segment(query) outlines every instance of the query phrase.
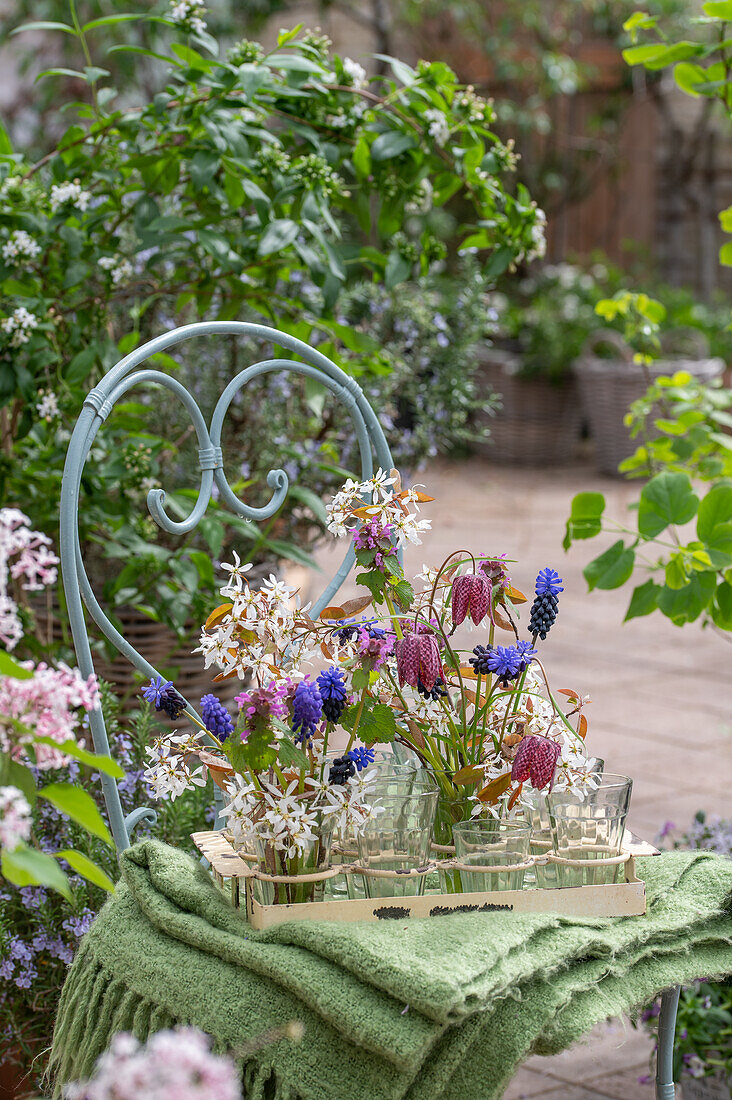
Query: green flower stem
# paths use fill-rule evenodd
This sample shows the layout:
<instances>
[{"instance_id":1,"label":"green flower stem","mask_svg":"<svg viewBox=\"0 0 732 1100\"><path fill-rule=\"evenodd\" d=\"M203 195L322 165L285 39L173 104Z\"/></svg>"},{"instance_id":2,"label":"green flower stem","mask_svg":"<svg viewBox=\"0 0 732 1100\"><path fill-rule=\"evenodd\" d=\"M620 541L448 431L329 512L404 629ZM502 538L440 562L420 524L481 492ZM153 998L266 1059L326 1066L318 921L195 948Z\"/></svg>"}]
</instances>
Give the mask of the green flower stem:
<instances>
[{"instance_id":1,"label":"green flower stem","mask_svg":"<svg viewBox=\"0 0 732 1100\"><path fill-rule=\"evenodd\" d=\"M365 703L367 688L363 688L361 694L358 711L357 712L353 730L352 730L350 738L345 751L348 752L352 748L361 719Z\"/></svg>"},{"instance_id":2,"label":"green flower stem","mask_svg":"<svg viewBox=\"0 0 732 1100\"><path fill-rule=\"evenodd\" d=\"M403 637L403 633L396 610L390 596L385 591L384 597L390 616L397 638L402 639Z\"/></svg>"}]
</instances>

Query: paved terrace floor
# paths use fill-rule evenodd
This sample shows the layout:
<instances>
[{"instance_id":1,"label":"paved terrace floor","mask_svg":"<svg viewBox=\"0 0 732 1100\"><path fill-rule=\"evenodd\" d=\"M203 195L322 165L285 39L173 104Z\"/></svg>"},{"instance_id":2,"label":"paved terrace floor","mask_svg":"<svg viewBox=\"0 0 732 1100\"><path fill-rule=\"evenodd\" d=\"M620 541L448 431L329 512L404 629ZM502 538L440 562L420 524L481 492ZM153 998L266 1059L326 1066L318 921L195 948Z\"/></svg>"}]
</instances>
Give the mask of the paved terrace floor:
<instances>
[{"instance_id":1,"label":"paved terrace floor","mask_svg":"<svg viewBox=\"0 0 732 1100\"><path fill-rule=\"evenodd\" d=\"M423 509L434 523L422 546L409 548L405 557L408 577L426 562L437 566L452 549L464 548L518 559L513 574L515 584L529 595L537 570L549 564L565 578L558 622L544 645L544 658L553 688L570 687L590 696L588 744L593 754L605 758L607 770L633 775L634 787L629 825L639 834L651 840L667 819L685 827L699 809L727 816L732 812L732 727L730 671L732 645L695 623L680 629L658 614L622 624L631 589L588 593L581 568L614 540L605 536L577 544L566 554L561 545L572 495L593 488L606 494L608 516L627 522L626 505L636 497L638 486L599 477L583 466L544 471L505 469L478 459L459 463L436 462L418 477L436 501ZM589 1042L553 1058L531 1058L517 1075L506 1094L509 1100L540 1096L545 1100L590 1100L601 1096L627 1100L652 1100L652 1086L638 1083L638 1077L649 1072L649 1045L644 1036L618 1020L595 1031ZM320 556L324 568L331 568L334 557L329 549Z\"/></svg>"}]
</instances>

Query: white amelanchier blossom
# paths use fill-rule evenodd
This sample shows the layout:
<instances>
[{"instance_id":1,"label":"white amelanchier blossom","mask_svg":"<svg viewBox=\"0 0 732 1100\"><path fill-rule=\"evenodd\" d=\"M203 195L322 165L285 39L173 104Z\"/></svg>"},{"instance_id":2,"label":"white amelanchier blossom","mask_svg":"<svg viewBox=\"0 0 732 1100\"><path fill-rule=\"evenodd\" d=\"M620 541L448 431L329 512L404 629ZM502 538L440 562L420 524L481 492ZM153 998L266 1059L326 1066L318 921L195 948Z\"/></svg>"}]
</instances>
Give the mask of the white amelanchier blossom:
<instances>
[{"instance_id":1,"label":"white amelanchier blossom","mask_svg":"<svg viewBox=\"0 0 732 1100\"><path fill-rule=\"evenodd\" d=\"M98 266L109 273L111 280L114 285L118 285L127 281L133 277L134 273L134 269L132 263L127 259L117 256L105 256L98 259Z\"/></svg>"},{"instance_id":2,"label":"white amelanchier blossom","mask_svg":"<svg viewBox=\"0 0 732 1100\"><path fill-rule=\"evenodd\" d=\"M350 536L362 518L353 515L355 509L363 508L370 519L376 519L383 525L390 525L396 545L402 546L409 542L419 545L421 541L420 535L431 528L431 521L418 519L418 492L414 487L403 492L397 489L395 476L380 469L369 479L359 483L349 478L340 490L326 506L328 518L327 529L336 537Z\"/></svg>"},{"instance_id":3,"label":"white amelanchier blossom","mask_svg":"<svg viewBox=\"0 0 732 1100\"><path fill-rule=\"evenodd\" d=\"M36 406L36 411L40 419L48 421L52 421L60 415L60 410L56 393L39 391L39 396L41 399Z\"/></svg>"},{"instance_id":4,"label":"white amelanchier blossom","mask_svg":"<svg viewBox=\"0 0 732 1100\"><path fill-rule=\"evenodd\" d=\"M85 212L91 200L91 193L81 188L78 179L61 184L53 184L51 188L50 199L51 210L55 212L62 206L69 205L81 212Z\"/></svg>"},{"instance_id":5,"label":"white amelanchier blossom","mask_svg":"<svg viewBox=\"0 0 732 1100\"><path fill-rule=\"evenodd\" d=\"M343 59L343 67L344 73L349 79L352 85L356 88L362 88L366 83L367 73L363 66L348 56Z\"/></svg>"},{"instance_id":6,"label":"white amelanchier blossom","mask_svg":"<svg viewBox=\"0 0 732 1100\"><path fill-rule=\"evenodd\" d=\"M18 266L24 261L34 260L41 253L41 247L26 230L14 230L2 248L2 257L5 262L14 266Z\"/></svg>"},{"instance_id":7,"label":"white amelanchier blossom","mask_svg":"<svg viewBox=\"0 0 732 1100\"><path fill-rule=\"evenodd\" d=\"M14 310L12 314L0 320L0 327L10 338L10 344L14 347L22 346L30 340L30 335L39 325L39 318L22 305Z\"/></svg>"},{"instance_id":8,"label":"white amelanchier blossom","mask_svg":"<svg viewBox=\"0 0 732 1100\"><path fill-rule=\"evenodd\" d=\"M444 114L439 110L435 108L430 108L424 112L424 118L429 123L428 132L435 142L435 144L441 147L445 145L450 135L450 128Z\"/></svg>"},{"instance_id":9,"label":"white amelanchier blossom","mask_svg":"<svg viewBox=\"0 0 732 1100\"><path fill-rule=\"evenodd\" d=\"M198 34L204 33L207 25L203 17L207 10L202 0L174 0L168 12L168 16L173 22L186 29Z\"/></svg>"},{"instance_id":10,"label":"white amelanchier blossom","mask_svg":"<svg viewBox=\"0 0 732 1100\"><path fill-rule=\"evenodd\" d=\"M192 770L189 763L190 753L200 751L200 746L191 735L173 735L158 738L151 747L147 747L145 751L151 762L146 768L144 776L152 791L153 797L158 800L163 800L168 798L172 801L194 786L206 786L206 777L202 766Z\"/></svg>"}]
</instances>

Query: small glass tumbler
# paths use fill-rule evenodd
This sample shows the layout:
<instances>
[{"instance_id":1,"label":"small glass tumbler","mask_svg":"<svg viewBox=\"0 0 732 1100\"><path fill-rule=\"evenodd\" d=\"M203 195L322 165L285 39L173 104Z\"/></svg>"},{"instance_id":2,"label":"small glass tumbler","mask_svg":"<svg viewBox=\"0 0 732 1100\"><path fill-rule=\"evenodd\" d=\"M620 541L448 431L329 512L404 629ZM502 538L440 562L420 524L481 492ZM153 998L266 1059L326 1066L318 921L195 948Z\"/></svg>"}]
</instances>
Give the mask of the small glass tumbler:
<instances>
[{"instance_id":1,"label":"small glass tumbler","mask_svg":"<svg viewBox=\"0 0 732 1100\"><path fill-rule=\"evenodd\" d=\"M625 825L626 812L607 806L597 806L590 803L552 803L552 824L554 839L552 854L566 859L592 862L620 856ZM588 885L606 885L619 881L623 865L598 862L596 866L590 864L573 866L560 863L550 863L536 866L537 882L539 886L564 888Z\"/></svg>"},{"instance_id":2,"label":"small glass tumbler","mask_svg":"<svg viewBox=\"0 0 732 1100\"><path fill-rule=\"evenodd\" d=\"M453 824L453 835L455 840L456 856L462 864L489 867L505 867L506 871L460 871L463 892L519 890L523 888L525 869L522 865L526 863L529 855L531 828L530 823L514 821L509 822L491 819Z\"/></svg>"},{"instance_id":3,"label":"small glass tumbler","mask_svg":"<svg viewBox=\"0 0 732 1100\"><path fill-rule=\"evenodd\" d=\"M418 758L399 758L394 753L376 750L374 762L366 768L370 772L377 771L377 783L381 789L381 780L403 777L410 783L418 772ZM362 875L342 875L327 880L325 891L328 897L335 900L355 899L365 897ZM356 837L352 827L348 826L337 835L337 842L340 849L340 861L344 863L355 863L358 858L358 846ZM331 750L326 754L327 768L334 759L342 756L345 750Z\"/></svg>"},{"instance_id":4,"label":"small glass tumbler","mask_svg":"<svg viewBox=\"0 0 732 1100\"><path fill-rule=\"evenodd\" d=\"M431 837L437 801L437 789L424 788L395 795L377 795L375 802L383 808L374 820L368 822L358 837L360 862L365 868L396 873L387 876L363 875L366 896L371 898L419 895L424 893L425 875L410 876L402 873L424 866L429 861Z\"/></svg>"},{"instance_id":5,"label":"small glass tumbler","mask_svg":"<svg viewBox=\"0 0 732 1100\"><path fill-rule=\"evenodd\" d=\"M627 814L629 809L632 792L633 780L627 776L603 771L599 778L599 783L591 790L586 790L581 794L570 791L555 791L546 796L549 812L553 813L553 807L568 804L582 804L600 807L605 807L610 810Z\"/></svg>"}]
</instances>

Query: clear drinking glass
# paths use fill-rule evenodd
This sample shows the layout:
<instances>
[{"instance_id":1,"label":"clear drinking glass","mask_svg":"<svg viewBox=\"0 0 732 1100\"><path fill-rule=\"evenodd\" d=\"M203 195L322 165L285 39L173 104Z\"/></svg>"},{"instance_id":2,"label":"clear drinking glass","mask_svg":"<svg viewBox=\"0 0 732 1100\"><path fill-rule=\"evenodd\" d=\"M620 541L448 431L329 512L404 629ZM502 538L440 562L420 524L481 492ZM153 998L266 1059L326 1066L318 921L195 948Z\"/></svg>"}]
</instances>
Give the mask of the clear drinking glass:
<instances>
[{"instance_id":1,"label":"clear drinking glass","mask_svg":"<svg viewBox=\"0 0 732 1100\"><path fill-rule=\"evenodd\" d=\"M549 799L553 797L574 801L578 797L567 792L558 792L555 796L544 790L540 791L530 789L524 792L524 813L532 828L530 852L534 856L546 855L552 849L554 840L550 816ZM603 759L596 758L589 774L603 776L605 764ZM533 868L525 875L525 886L530 887L537 884ZM544 881L552 876L552 865L548 865L544 870ZM557 885L557 883L546 882L546 885Z\"/></svg>"},{"instance_id":2,"label":"clear drinking glass","mask_svg":"<svg viewBox=\"0 0 732 1100\"><path fill-rule=\"evenodd\" d=\"M561 803L553 801L552 808L553 854L567 859L596 861L620 855L625 825L626 813L611 806L574 802ZM545 866L536 865L537 884L541 887L568 887L611 884L618 881L622 872L622 864L610 865L599 863L595 866L569 866L557 863L550 863Z\"/></svg>"},{"instance_id":3,"label":"clear drinking glass","mask_svg":"<svg viewBox=\"0 0 732 1100\"><path fill-rule=\"evenodd\" d=\"M254 837L258 869L268 874L292 876L292 882L278 883L254 878L253 883L254 896L262 905L287 904L322 901L324 896L324 885L327 880L299 881L297 877L325 870L330 866L333 831L332 821L319 815L319 820L311 838L306 842L304 850L298 856L286 857L283 851L277 849L272 841Z\"/></svg>"},{"instance_id":4,"label":"clear drinking glass","mask_svg":"<svg viewBox=\"0 0 732 1100\"><path fill-rule=\"evenodd\" d=\"M376 801L383 809L374 820L368 822L358 837L358 844L360 861L364 867L388 871L406 871L424 866L429 861L431 838L438 793L436 788L431 789L424 787L396 794L378 795ZM382 877L363 875L366 893L369 898L420 895L424 892L425 876L407 876L397 875Z\"/></svg>"},{"instance_id":5,"label":"clear drinking glass","mask_svg":"<svg viewBox=\"0 0 732 1100\"><path fill-rule=\"evenodd\" d=\"M573 803L604 807L627 815L629 808L632 792L633 780L627 776L603 771L600 777L599 783L596 788L583 792L582 797L570 791L553 792L547 796L548 809L551 814L555 806Z\"/></svg>"},{"instance_id":6,"label":"clear drinking glass","mask_svg":"<svg viewBox=\"0 0 732 1100\"><path fill-rule=\"evenodd\" d=\"M386 778L392 779L402 776L410 783L418 772L418 757L399 758L394 753L376 750L374 762L367 767L369 771L377 770L378 776L377 783ZM325 891L328 897L337 900L353 899L365 896L362 876L350 875L339 875L327 881ZM338 858L341 863L352 863L358 860L358 846L356 836L351 827L347 826L345 830L339 833L336 839L341 852ZM331 750L326 754L327 768L333 760L342 756L345 750Z\"/></svg>"},{"instance_id":7,"label":"clear drinking glass","mask_svg":"<svg viewBox=\"0 0 732 1100\"><path fill-rule=\"evenodd\" d=\"M503 821L487 818L476 821L455 823L453 829L457 858L464 864L495 867L504 866L508 868L525 863L529 855L531 828L529 822ZM463 892L519 890L523 888L525 868L519 870L460 872Z\"/></svg>"}]
</instances>

